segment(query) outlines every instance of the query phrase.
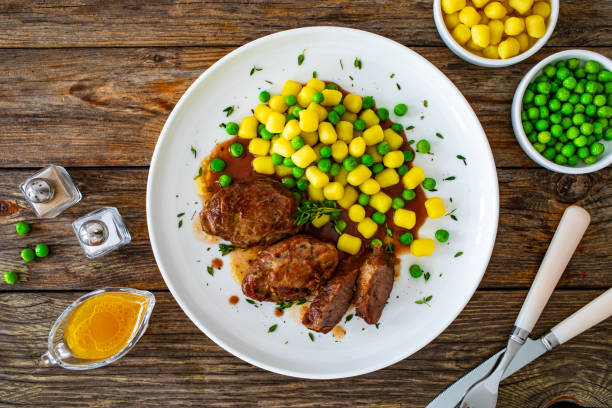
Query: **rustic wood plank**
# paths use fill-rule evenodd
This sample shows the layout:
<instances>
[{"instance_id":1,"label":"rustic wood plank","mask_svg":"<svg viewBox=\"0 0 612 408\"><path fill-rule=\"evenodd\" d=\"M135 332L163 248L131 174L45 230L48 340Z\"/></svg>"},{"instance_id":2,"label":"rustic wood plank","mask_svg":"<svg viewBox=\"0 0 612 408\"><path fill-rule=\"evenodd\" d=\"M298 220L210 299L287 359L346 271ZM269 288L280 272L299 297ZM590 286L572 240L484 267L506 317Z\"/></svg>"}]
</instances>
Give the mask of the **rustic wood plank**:
<instances>
[{"instance_id":1,"label":"rustic wood plank","mask_svg":"<svg viewBox=\"0 0 612 408\"><path fill-rule=\"evenodd\" d=\"M166 289L156 266L148 240L145 212L146 169L68 169L84 196L83 201L56 219L41 221L34 219L18 189L18 183L32 173L24 170L0 170L0 215L0 245L0 271L13 269L23 274L24 282L14 286L0 285L0 290L89 289L110 285L124 285L142 288ZM580 203L592 214L592 222L579 248L560 282L560 287L597 288L612 286L610 239L612 233L612 167L590 175L578 176L564 176L541 169L500 169L498 173L500 183L501 211L497 242L488 270L481 284L482 288L524 288L530 285L565 207L571 203ZM95 260L87 260L82 253L70 225L78 216L106 205L118 207L131 231L133 242L125 248ZM19 257L20 250L27 245L34 245L40 242L51 244L52 255L44 260L25 264ZM27 220L33 223L34 231L26 237L20 237L15 233L14 224L20 220ZM187 204L187 218L201 205Z\"/></svg>"},{"instance_id":2,"label":"rustic wood plank","mask_svg":"<svg viewBox=\"0 0 612 408\"><path fill-rule=\"evenodd\" d=\"M127 5L121 2L39 0L30 2L6 1L0 4L0 47L140 46L185 46L238 45L274 32L305 26L328 25L344 26L372 31L408 45L442 45L433 21L432 1L424 0L408 2L371 2L366 0L317 2L313 1L283 1L271 3L266 1L160 1L156 2L132 1ZM550 44L556 46L589 46L612 45L610 36L593 34L609 32L612 19L612 8L609 3L583 0L563 1L558 23Z\"/></svg>"},{"instance_id":3,"label":"rustic wood plank","mask_svg":"<svg viewBox=\"0 0 612 408\"><path fill-rule=\"evenodd\" d=\"M355 378L321 381L295 379L266 372L241 361L214 344L190 322L167 292L157 292L157 304L148 331L131 353L111 366L87 372L72 372L58 368L41 368L36 366L37 357L45 350L47 333L54 319L79 293L29 293L1 294L0 339L0 405L38 406L43 398L47 406L90 406L94 404L153 406L161 405L239 407L252 405L275 407L317 407L323 402L330 407L355 406L424 406L441 391L503 346L526 293L522 291L479 291L454 323L440 336L420 352L388 368ZM608 407L612 402L610 363L612 359L611 321L606 321L529 365L502 384L498 407L544 407L560 396L570 397L584 407ZM535 335L540 335L602 292L556 290L539 323ZM68 392L85 387L87 392Z\"/></svg>"},{"instance_id":4,"label":"rustic wood plank","mask_svg":"<svg viewBox=\"0 0 612 408\"><path fill-rule=\"evenodd\" d=\"M232 48L114 48L108 49L0 50L0 70L6 74L0 78L0 126L3 130L3 153L0 157L0 167L37 167L53 162L67 166L148 166L158 136L169 113L182 94L200 73L228 52ZM559 49L547 49L523 63L501 70L491 70L470 65L455 57L448 49L417 47L417 51L434 63L456 84L470 102L479 117L488 136L498 167L535 166L516 143L510 120L510 107L514 91L523 74L536 62ZM601 52L612 57L612 48L605 48Z\"/></svg>"}]
</instances>

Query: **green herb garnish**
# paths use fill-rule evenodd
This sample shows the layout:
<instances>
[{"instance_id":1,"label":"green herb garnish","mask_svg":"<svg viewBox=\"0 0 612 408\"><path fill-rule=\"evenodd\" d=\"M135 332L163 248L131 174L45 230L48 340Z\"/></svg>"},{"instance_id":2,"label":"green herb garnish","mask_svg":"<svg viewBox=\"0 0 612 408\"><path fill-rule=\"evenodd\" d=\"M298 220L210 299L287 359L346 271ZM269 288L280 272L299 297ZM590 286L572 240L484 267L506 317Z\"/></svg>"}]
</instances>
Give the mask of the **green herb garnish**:
<instances>
[{"instance_id":1,"label":"green herb garnish","mask_svg":"<svg viewBox=\"0 0 612 408\"><path fill-rule=\"evenodd\" d=\"M257 71L262 71L262 68L259 68L254 65L251 70L250 72L250 76L251 76Z\"/></svg>"},{"instance_id":2,"label":"green herb garnish","mask_svg":"<svg viewBox=\"0 0 612 408\"><path fill-rule=\"evenodd\" d=\"M348 314L350 315L347 315L345 319L345 323L350 321L353 317L353 314Z\"/></svg>"},{"instance_id":3,"label":"green herb garnish","mask_svg":"<svg viewBox=\"0 0 612 408\"><path fill-rule=\"evenodd\" d=\"M361 70L362 68L362 61L358 58L356 57L354 61L354 66L359 69Z\"/></svg>"},{"instance_id":4,"label":"green herb garnish","mask_svg":"<svg viewBox=\"0 0 612 408\"><path fill-rule=\"evenodd\" d=\"M198 178L202 175L202 168L200 167L198 171L198 174L193 178L194 180Z\"/></svg>"},{"instance_id":5,"label":"green herb garnish","mask_svg":"<svg viewBox=\"0 0 612 408\"><path fill-rule=\"evenodd\" d=\"M428 306L429 307L431 307L429 303L428 303L432 298L434 296L430 295L428 296L423 298L423 299L415 301L416 304L424 304Z\"/></svg>"},{"instance_id":6,"label":"green herb garnish","mask_svg":"<svg viewBox=\"0 0 612 408\"><path fill-rule=\"evenodd\" d=\"M401 90L401 87L399 83L396 83L396 86L398 90Z\"/></svg>"},{"instance_id":7,"label":"green herb garnish","mask_svg":"<svg viewBox=\"0 0 612 408\"><path fill-rule=\"evenodd\" d=\"M178 224L178 228L181 228L183 224L183 220L181 220L183 219L179 220Z\"/></svg>"},{"instance_id":8,"label":"green herb garnish","mask_svg":"<svg viewBox=\"0 0 612 408\"><path fill-rule=\"evenodd\" d=\"M436 136L441 139L444 139L444 136L441 134L437 132L436 131Z\"/></svg>"},{"instance_id":9,"label":"green herb garnish","mask_svg":"<svg viewBox=\"0 0 612 408\"><path fill-rule=\"evenodd\" d=\"M186 213L182 212L178 214L177 215L178 219L179 218L183 216L184 216L184 214Z\"/></svg>"},{"instance_id":10,"label":"green herb garnish","mask_svg":"<svg viewBox=\"0 0 612 408\"><path fill-rule=\"evenodd\" d=\"M315 71L313 71L312 76L313 78L317 78L317 72Z\"/></svg>"},{"instance_id":11,"label":"green herb garnish","mask_svg":"<svg viewBox=\"0 0 612 408\"><path fill-rule=\"evenodd\" d=\"M273 324L275 325L270 326L268 330L268 333L272 333L273 332L277 329L278 325L277 324Z\"/></svg>"},{"instance_id":12,"label":"green herb garnish","mask_svg":"<svg viewBox=\"0 0 612 408\"><path fill-rule=\"evenodd\" d=\"M423 101L423 105L426 109L428 106L428 101L426 100Z\"/></svg>"},{"instance_id":13,"label":"green herb garnish","mask_svg":"<svg viewBox=\"0 0 612 408\"><path fill-rule=\"evenodd\" d=\"M376 329L380 329L379 328L380 323L375 323Z\"/></svg>"},{"instance_id":14,"label":"green herb garnish","mask_svg":"<svg viewBox=\"0 0 612 408\"><path fill-rule=\"evenodd\" d=\"M349 77L351 80L355 80L354 79L350 74Z\"/></svg>"},{"instance_id":15,"label":"green herb garnish","mask_svg":"<svg viewBox=\"0 0 612 408\"><path fill-rule=\"evenodd\" d=\"M234 106L232 105L233 106L229 106L222 110L226 113L226 117L228 117L232 114L234 110Z\"/></svg>"},{"instance_id":16,"label":"green herb garnish","mask_svg":"<svg viewBox=\"0 0 612 408\"><path fill-rule=\"evenodd\" d=\"M292 305L293 307L293 302L285 302L283 303L277 303L277 309L279 310L283 310L291 307Z\"/></svg>"},{"instance_id":17,"label":"green herb garnish","mask_svg":"<svg viewBox=\"0 0 612 408\"><path fill-rule=\"evenodd\" d=\"M411 125L405 128L407 130L411 130L415 128L413 125Z\"/></svg>"},{"instance_id":18,"label":"green herb garnish","mask_svg":"<svg viewBox=\"0 0 612 408\"><path fill-rule=\"evenodd\" d=\"M214 276L214 268L213 270L212 266L207 266L207 271L209 275Z\"/></svg>"},{"instance_id":19,"label":"green herb garnish","mask_svg":"<svg viewBox=\"0 0 612 408\"><path fill-rule=\"evenodd\" d=\"M393 72L390 76L391 79L395 77L395 75Z\"/></svg>"},{"instance_id":20,"label":"green herb garnish","mask_svg":"<svg viewBox=\"0 0 612 408\"><path fill-rule=\"evenodd\" d=\"M266 83L267 81L267 83L272 85L274 83L268 80L264 80Z\"/></svg>"},{"instance_id":21,"label":"green herb garnish","mask_svg":"<svg viewBox=\"0 0 612 408\"><path fill-rule=\"evenodd\" d=\"M463 164L467 166L466 158L465 157L461 155L457 155L456 158L463 161L465 163Z\"/></svg>"},{"instance_id":22,"label":"green herb garnish","mask_svg":"<svg viewBox=\"0 0 612 408\"><path fill-rule=\"evenodd\" d=\"M394 247L393 243L389 242L385 244L383 248L385 252L387 252L393 254L394 252Z\"/></svg>"},{"instance_id":23,"label":"green herb garnish","mask_svg":"<svg viewBox=\"0 0 612 408\"><path fill-rule=\"evenodd\" d=\"M298 212L293 215L295 219L295 223L298 225L303 225L308 223L319 217L321 215L338 211L336 207L326 206L322 201L307 200L309 201L303 201L298 207Z\"/></svg>"},{"instance_id":24,"label":"green herb garnish","mask_svg":"<svg viewBox=\"0 0 612 408\"><path fill-rule=\"evenodd\" d=\"M247 303L257 306L255 301L251 299L247 299L249 298L245 299Z\"/></svg>"},{"instance_id":25,"label":"green herb garnish","mask_svg":"<svg viewBox=\"0 0 612 408\"><path fill-rule=\"evenodd\" d=\"M224 256L230 253L236 249L237 248L233 245L229 245L221 243L220 245L219 243L219 251L221 252L222 256Z\"/></svg>"},{"instance_id":26,"label":"green herb garnish","mask_svg":"<svg viewBox=\"0 0 612 408\"><path fill-rule=\"evenodd\" d=\"M430 275L431 276L429 272L426 272L424 275L425 282L426 282L430 279Z\"/></svg>"},{"instance_id":27,"label":"green herb garnish","mask_svg":"<svg viewBox=\"0 0 612 408\"><path fill-rule=\"evenodd\" d=\"M314 342L314 335L312 333L308 333L308 335L311 341Z\"/></svg>"},{"instance_id":28,"label":"green herb garnish","mask_svg":"<svg viewBox=\"0 0 612 408\"><path fill-rule=\"evenodd\" d=\"M299 56L298 54L297 61L299 66L301 66L304 61L305 57L305 48L302 53Z\"/></svg>"},{"instance_id":29,"label":"green herb garnish","mask_svg":"<svg viewBox=\"0 0 612 408\"><path fill-rule=\"evenodd\" d=\"M461 251L459 252L457 252L454 256L455 258L459 257L463 255L463 252Z\"/></svg>"},{"instance_id":30,"label":"green herb garnish","mask_svg":"<svg viewBox=\"0 0 612 408\"><path fill-rule=\"evenodd\" d=\"M190 149L194 156L195 159L197 157L197 153L196 149L192 146L191 145Z\"/></svg>"},{"instance_id":31,"label":"green herb garnish","mask_svg":"<svg viewBox=\"0 0 612 408\"><path fill-rule=\"evenodd\" d=\"M305 303L306 303L307 300L304 298L299 299L296 303L296 305L301 305Z\"/></svg>"},{"instance_id":32,"label":"green herb garnish","mask_svg":"<svg viewBox=\"0 0 612 408\"><path fill-rule=\"evenodd\" d=\"M451 177L444 178L443 181L451 181L456 179L456 177L454 176L449 176Z\"/></svg>"},{"instance_id":33,"label":"green herb garnish","mask_svg":"<svg viewBox=\"0 0 612 408\"><path fill-rule=\"evenodd\" d=\"M457 217L453 214L451 214L450 217L452 219L455 221L458 221Z\"/></svg>"}]
</instances>

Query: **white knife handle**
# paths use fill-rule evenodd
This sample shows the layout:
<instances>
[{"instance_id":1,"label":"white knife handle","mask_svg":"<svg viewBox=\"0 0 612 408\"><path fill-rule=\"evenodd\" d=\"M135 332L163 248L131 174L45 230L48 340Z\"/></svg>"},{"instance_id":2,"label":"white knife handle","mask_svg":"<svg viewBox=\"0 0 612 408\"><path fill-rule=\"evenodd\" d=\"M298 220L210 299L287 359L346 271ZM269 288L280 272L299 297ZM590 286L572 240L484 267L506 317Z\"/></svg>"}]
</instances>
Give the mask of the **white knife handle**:
<instances>
[{"instance_id":1,"label":"white knife handle","mask_svg":"<svg viewBox=\"0 0 612 408\"><path fill-rule=\"evenodd\" d=\"M612 316L612 287L605 292L564 320L550 330L556 337L559 343L562 344L592 327L604 320Z\"/></svg>"},{"instance_id":2,"label":"white knife handle","mask_svg":"<svg viewBox=\"0 0 612 408\"><path fill-rule=\"evenodd\" d=\"M515 323L518 328L531 332L566 267L569 262L590 222L590 216L588 212L580 207L572 205L567 208L563 215L529 291Z\"/></svg>"}]
</instances>

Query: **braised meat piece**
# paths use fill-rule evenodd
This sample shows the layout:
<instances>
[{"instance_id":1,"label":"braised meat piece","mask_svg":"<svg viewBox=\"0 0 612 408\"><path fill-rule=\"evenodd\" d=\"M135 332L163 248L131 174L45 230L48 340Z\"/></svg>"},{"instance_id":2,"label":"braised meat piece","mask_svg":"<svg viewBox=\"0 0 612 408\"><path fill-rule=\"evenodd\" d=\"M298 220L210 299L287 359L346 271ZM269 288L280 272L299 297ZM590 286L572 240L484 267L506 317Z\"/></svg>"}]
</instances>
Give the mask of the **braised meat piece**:
<instances>
[{"instance_id":1,"label":"braised meat piece","mask_svg":"<svg viewBox=\"0 0 612 408\"><path fill-rule=\"evenodd\" d=\"M294 301L309 295L317 290L322 282L327 281L338 264L338 252L334 245L320 241L308 235L296 235L275 244L261 251L256 259L248 269L242 283L242 291L246 296L261 301L272 301L279 302Z\"/></svg>"},{"instance_id":2,"label":"braised meat piece","mask_svg":"<svg viewBox=\"0 0 612 408\"><path fill-rule=\"evenodd\" d=\"M278 181L268 178L256 178L242 182L237 182L216 192L205 204L200 215L202 228L207 233L218 236L239 247L248 247L256 245L269 245L287 236L295 234L299 231L300 227L296 225L293 215L297 210L297 201L295 196Z\"/></svg>"},{"instance_id":3,"label":"braised meat piece","mask_svg":"<svg viewBox=\"0 0 612 408\"><path fill-rule=\"evenodd\" d=\"M302 323L307 327L312 330L324 333L329 332L340 320L349 307L353 296L356 279L361 265L359 261L354 258L346 258L339 266L333 278L324 285L312 302L302 320Z\"/></svg>"},{"instance_id":4,"label":"braised meat piece","mask_svg":"<svg viewBox=\"0 0 612 408\"><path fill-rule=\"evenodd\" d=\"M376 246L367 256L361 268L357 280L356 287L355 300L356 314L370 324L374 324L378 322L391 291L394 279L394 255L386 252L380 246Z\"/></svg>"}]
</instances>

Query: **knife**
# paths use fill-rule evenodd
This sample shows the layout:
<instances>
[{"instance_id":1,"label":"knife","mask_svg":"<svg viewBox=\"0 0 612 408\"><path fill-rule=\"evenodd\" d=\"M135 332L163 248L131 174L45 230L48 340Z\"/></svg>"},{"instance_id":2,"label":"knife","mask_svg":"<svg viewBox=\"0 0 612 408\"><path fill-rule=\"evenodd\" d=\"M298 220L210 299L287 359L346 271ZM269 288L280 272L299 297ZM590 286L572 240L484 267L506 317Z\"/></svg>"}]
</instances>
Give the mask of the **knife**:
<instances>
[{"instance_id":1,"label":"knife","mask_svg":"<svg viewBox=\"0 0 612 408\"><path fill-rule=\"evenodd\" d=\"M549 333L536 340L528 338L502 375L502 380L508 377L542 355L608 318L612 315L612 287L604 293L552 328ZM490 372L497 362L501 355L505 352L505 347L460 379L435 398L426 408L444 408L455 407L460 401L466 392L472 385Z\"/></svg>"}]
</instances>

